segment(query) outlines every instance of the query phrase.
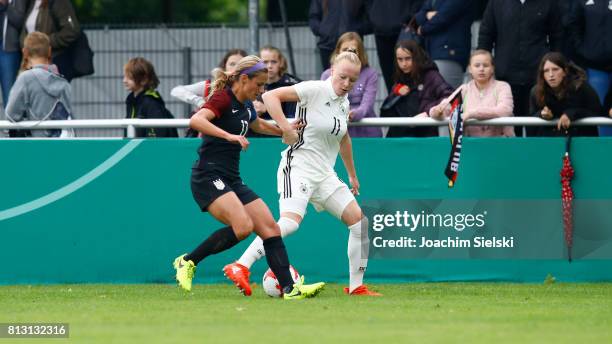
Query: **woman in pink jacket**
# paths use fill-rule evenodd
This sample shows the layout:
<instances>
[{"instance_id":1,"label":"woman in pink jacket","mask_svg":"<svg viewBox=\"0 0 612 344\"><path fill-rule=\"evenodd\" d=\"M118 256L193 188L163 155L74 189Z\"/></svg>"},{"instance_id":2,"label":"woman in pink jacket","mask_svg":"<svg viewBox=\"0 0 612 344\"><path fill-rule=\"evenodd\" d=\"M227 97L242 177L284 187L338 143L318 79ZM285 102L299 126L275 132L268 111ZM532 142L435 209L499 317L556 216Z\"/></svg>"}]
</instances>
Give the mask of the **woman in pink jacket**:
<instances>
[{"instance_id":1,"label":"woman in pink jacket","mask_svg":"<svg viewBox=\"0 0 612 344\"><path fill-rule=\"evenodd\" d=\"M471 55L468 70L472 77L472 80L458 88L452 95L445 99L438 105L431 108L429 115L434 118L439 119L449 116L450 108L449 104L457 92L461 91L464 105L463 120L472 119L482 120L513 115L513 102L512 93L509 84L505 82L496 80L494 76L494 68L493 59L490 53L485 50L476 50ZM513 126L475 126L471 125L464 128L464 135L474 137L492 137L496 136L509 137L515 137Z\"/></svg>"}]
</instances>

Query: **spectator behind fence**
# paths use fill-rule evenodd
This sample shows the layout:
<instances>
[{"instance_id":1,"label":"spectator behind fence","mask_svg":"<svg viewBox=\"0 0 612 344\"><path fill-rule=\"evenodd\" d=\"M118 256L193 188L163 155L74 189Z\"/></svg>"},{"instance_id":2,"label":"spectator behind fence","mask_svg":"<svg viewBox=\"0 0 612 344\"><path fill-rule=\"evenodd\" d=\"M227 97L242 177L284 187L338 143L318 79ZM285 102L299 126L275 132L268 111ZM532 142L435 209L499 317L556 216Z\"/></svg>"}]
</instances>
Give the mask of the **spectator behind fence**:
<instances>
[{"instance_id":1,"label":"spectator behind fence","mask_svg":"<svg viewBox=\"0 0 612 344\"><path fill-rule=\"evenodd\" d=\"M395 83L390 94L384 101L381 107L381 117L427 117L431 108L450 95L453 91L452 87L441 76L436 66L426 53L416 42L412 41L400 41L396 46L395 52L396 56L394 77ZM438 131L437 127L390 127L386 137L422 137L437 136Z\"/></svg>"},{"instance_id":2,"label":"spectator behind fence","mask_svg":"<svg viewBox=\"0 0 612 344\"><path fill-rule=\"evenodd\" d=\"M301 81L291 74L287 73L288 64L286 59L279 48L269 45L260 48L260 58L267 68L268 74L268 79L264 87L264 92L286 86L292 86ZM266 120L270 120L271 118L264 103L260 95L253 101L253 105L259 117ZM282 102L281 107L287 118L295 118L296 102ZM263 137L272 138L277 137L256 132L249 128L247 135L249 137Z\"/></svg>"},{"instance_id":3,"label":"spectator behind fence","mask_svg":"<svg viewBox=\"0 0 612 344\"><path fill-rule=\"evenodd\" d=\"M264 91L272 90L280 87L291 86L301 81L291 74L287 73L288 66L287 61L280 49L270 45L267 45L260 49L260 56L268 71L268 81L264 87ZM258 99L252 102L259 116L267 120L271 119L263 102L261 101L261 97L258 97ZM285 102L281 104L283 111L287 118L291 118L295 117L296 102Z\"/></svg>"},{"instance_id":4,"label":"spectator behind fence","mask_svg":"<svg viewBox=\"0 0 612 344\"><path fill-rule=\"evenodd\" d=\"M371 26L367 18L366 7L366 0L311 0L309 14L309 25L314 35L318 38L317 45L319 52L323 71L330 67L330 57L334 49L336 43L341 34L351 31L357 32L362 36L371 33Z\"/></svg>"},{"instance_id":5,"label":"spectator behind fence","mask_svg":"<svg viewBox=\"0 0 612 344\"><path fill-rule=\"evenodd\" d=\"M602 104L608 94L612 93L612 1L580 1L575 3L573 14L570 18L569 40L576 53L579 63L586 68L589 83L596 91ZM601 126L599 130L601 136L612 136L612 126Z\"/></svg>"},{"instance_id":6,"label":"spectator behind fence","mask_svg":"<svg viewBox=\"0 0 612 344\"><path fill-rule=\"evenodd\" d=\"M423 4L423 0L367 0L367 13L375 36L376 46L379 63L384 79L387 91L390 93L394 80L393 76L394 72L394 62L396 58L394 49L398 41L399 34L403 27L407 25Z\"/></svg>"},{"instance_id":7,"label":"spectator behind fence","mask_svg":"<svg viewBox=\"0 0 612 344\"><path fill-rule=\"evenodd\" d=\"M171 96L185 103L193 105L195 109L200 109L204 104L210 92L211 80L207 79L190 85L178 85L171 90ZM237 64L240 59L248 55L243 49L232 49L227 51L219 63L217 67L226 72L231 72L235 69Z\"/></svg>"},{"instance_id":8,"label":"spectator behind fence","mask_svg":"<svg viewBox=\"0 0 612 344\"><path fill-rule=\"evenodd\" d=\"M9 92L16 79L19 70L21 59L21 50L19 38L25 19L25 14L26 0L0 0L0 29L2 33L1 38L2 47L0 49L0 85L2 88L2 94L3 106L5 107L8 102Z\"/></svg>"},{"instance_id":9,"label":"spectator behind fence","mask_svg":"<svg viewBox=\"0 0 612 344\"><path fill-rule=\"evenodd\" d=\"M527 116L529 112L529 99L530 91L534 84L538 64L543 55L550 51L560 51L562 44L562 30L558 8L556 0L490 0L486 8L480 28L478 43L478 49L483 49L494 52L497 79L508 82L512 90L514 102L514 116ZM515 133L521 137L522 127L515 127ZM529 135L533 134L530 128Z\"/></svg>"},{"instance_id":10,"label":"spectator behind fence","mask_svg":"<svg viewBox=\"0 0 612 344\"><path fill-rule=\"evenodd\" d=\"M588 117L601 116L604 112L596 92L586 81L586 73L581 68L570 62L560 53L555 52L545 54L539 65L537 76L537 83L531 93L530 108L532 115L548 120L559 119L558 126L537 127L536 136L563 136L568 129L572 136L598 136L597 128L588 126L571 127L571 121Z\"/></svg>"},{"instance_id":11,"label":"spectator behind fence","mask_svg":"<svg viewBox=\"0 0 612 344\"><path fill-rule=\"evenodd\" d=\"M461 92L463 100L463 120L474 119L483 120L501 117L512 116L513 104L512 93L509 84L495 79L495 70L492 56L487 50L476 50L471 55L468 70L472 78L470 82L464 84L450 96L434 107L430 111L430 116L437 119L441 119L450 115L450 108L449 104L454 97L456 92ZM491 137L496 136L515 137L513 126L466 126L464 129L464 135L474 137Z\"/></svg>"},{"instance_id":12,"label":"spectator behind fence","mask_svg":"<svg viewBox=\"0 0 612 344\"><path fill-rule=\"evenodd\" d=\"M153 119L168 119L175 118L165 106L163 99L156 89L159 84L159 80L151 63L142 57L137 57L129 60L124 67L124 72L123 83L126 89L131 92L126 99L126 118ZM146 137L150 138L163 137L178 137L177 128L136 128L136 137Z\"/></svg>"},{"instance_id":13,"label":"spectator behind fence","mask_svg":"<svg viewBox=\"0 0 612 344\"><path fill-rule=\"evenodd\" d=\"M474 14L474 0L426 0L419 12L415 16L416 22L419 26L418 33L424 38L424 47L439 69L440 73L444 78L454 89L463 84L464 72L467 65L471 47L471 26Z\"/></svg>"},{"instance_id":14,"label":"spectator behind fence","mask_svg":"<svg viewBox=\"0 0 612 344\"><path fill-rule=\"evenodd\" d=\"M374 104L376 97L378 86L378 78L377 71L370 67L367 55L362 41L359 35L355 32L347 32L340 37L332 54L330 61L334 60L336 56L343 52L348 51L357 54L361 63L361 69L359 77L354 86L348 95L350 106L349 117L349 121L354 122L359 121L365 117L378 117L374 110ZM349 127L348 132L351 137L382 137L382 132L380 127ZM331 69L326 69L321 76L321 80L327 80L331 75Z\"/></svg>"},{"instance_id":15,"label":"spectator behind fence","mask_svg":"<svg viewBox=\"0 0 612 344\"><path fill-rule=\"evenodd\" d=\"M31 120L35 121L56 120L68 120L72 118L71 97L71 88L69 83L60 75L56 66L51 63L52 50L49 37L45 34L40 32L34 32L27 35L24 41L23 56L23 71L18 77L10 93L6 111L7 120L16 121ZM25 136L44 137L70 137L74 136L73 130L48 129L50 130L33 130L24 133Z\"/></svg>"},{"instance_id":16,"label":"spectator behind fence","mask_svg":"<svg viewBox=\"0 0 612 344\"><path fill-rule=\"evenodd\" d=\"M30 0L26 12L26 18L24 30L22 32L22 37L31 32L37 31L46 33L49 37L53 53L53 61L58 67L61 74L70 82L74 76L73 64L71 60L71 56L67 51L68 47L79 38L81 31L79 23L76 16L74 8L70 0Z\"/></svg>"}]
</instances>

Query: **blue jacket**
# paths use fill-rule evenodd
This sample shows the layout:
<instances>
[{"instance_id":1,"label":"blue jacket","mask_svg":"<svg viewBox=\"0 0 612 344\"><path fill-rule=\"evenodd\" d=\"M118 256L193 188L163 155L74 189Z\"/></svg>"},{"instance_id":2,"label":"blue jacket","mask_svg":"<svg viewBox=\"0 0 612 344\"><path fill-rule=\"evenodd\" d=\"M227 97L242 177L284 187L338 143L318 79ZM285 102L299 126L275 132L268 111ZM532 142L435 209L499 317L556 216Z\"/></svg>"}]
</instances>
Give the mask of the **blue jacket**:
<instances>
[{"instance_id":1,"label":"blue jacket","mask_svg":"<svg viewBox=\"0 0 612 344\"><path fill-rule=\"evenodd\" d=\"M474 14L474 0L426 0L418 13L415 15L417 23L421 28L421 33L424 39L425 48L432 60L451 60L459 63L465 68L467 65L471 48L471 26ZM437 11L437 13L431 20L427 20L426 14L430 11Z\"/></svg>"}]
</instances>

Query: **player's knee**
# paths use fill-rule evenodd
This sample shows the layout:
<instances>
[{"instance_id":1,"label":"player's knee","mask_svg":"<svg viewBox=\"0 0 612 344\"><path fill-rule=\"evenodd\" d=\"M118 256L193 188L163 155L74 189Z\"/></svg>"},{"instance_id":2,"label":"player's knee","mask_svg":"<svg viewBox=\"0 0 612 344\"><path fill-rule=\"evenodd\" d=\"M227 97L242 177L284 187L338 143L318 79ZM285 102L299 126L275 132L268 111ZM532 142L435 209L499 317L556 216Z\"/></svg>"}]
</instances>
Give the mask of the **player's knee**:
<instances>
[{"instance_id":1,"label":"player's knee","mask_svg":"<svg viewBox=\"0 0 612 344\"><path fill-rule=\"evenodd\" d=\"M267 223L265 224L268 231L271 235L269 236L280 236L281 234L280 227L276 222L272 221L269 223Z\"/></svg>"},{"instance_id":2,"label":"player's knee","mask_svg":"<svg viewBox=\"0 0 612 344\"><path fill-rule=\"evenodd\" d=\"M264 240L272 237L276 237L281 236L280 228L279 228L278 224L272 221L271 223L262 223L256 230L257 234L260 238Z\"/></svg>"},{"instance_id":3,"label":"player's knee","mask_svg":"<svg viewBox=\"0 0 612 344\"><path fill-rule=\"evenodd\" d=\"M254 226L253 222L250 217L246 214L245 214L238 217L233 221L232 226L237 238L240 240L242 240L249 236L252 233Z\"/></svg>"},{"instance_id":4,"label":"player's knee","mask_svg":"<svg viewBox=\"0 0 612 344\"><path fill-rule=\"evenodd\" d=\"M347 226L351 226L355 224L360 221L364 217L360 208L355 201L353 201L345 208L342 214L342 220Z\"/></svg>"}]
</instances>

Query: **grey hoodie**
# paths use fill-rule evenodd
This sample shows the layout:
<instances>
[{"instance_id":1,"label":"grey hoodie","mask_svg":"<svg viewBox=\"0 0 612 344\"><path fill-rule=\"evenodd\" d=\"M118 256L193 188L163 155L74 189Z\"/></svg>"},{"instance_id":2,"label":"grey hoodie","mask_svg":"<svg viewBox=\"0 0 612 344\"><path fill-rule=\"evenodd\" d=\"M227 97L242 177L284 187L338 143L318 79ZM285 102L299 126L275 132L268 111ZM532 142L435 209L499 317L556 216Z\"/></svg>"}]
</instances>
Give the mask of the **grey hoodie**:
<instances>
[{"instance_id":1,"label":"grey hoodie","mask_svg":"<svg viewBox=\"0 0 612 344\"><path fill-rule=\"evenodd\" d=\"M72 114L71 101L71 85L59 74L56 65L35 65L32 68L21 73L18 77L10 92L8 103L6 109L6 116L8 120L17 122L27 120L40 121L47 120L58 102L62 103L69 114ZM32 136L49 136L43 131L32 131Z\"/></svg>"}]
</instances>

